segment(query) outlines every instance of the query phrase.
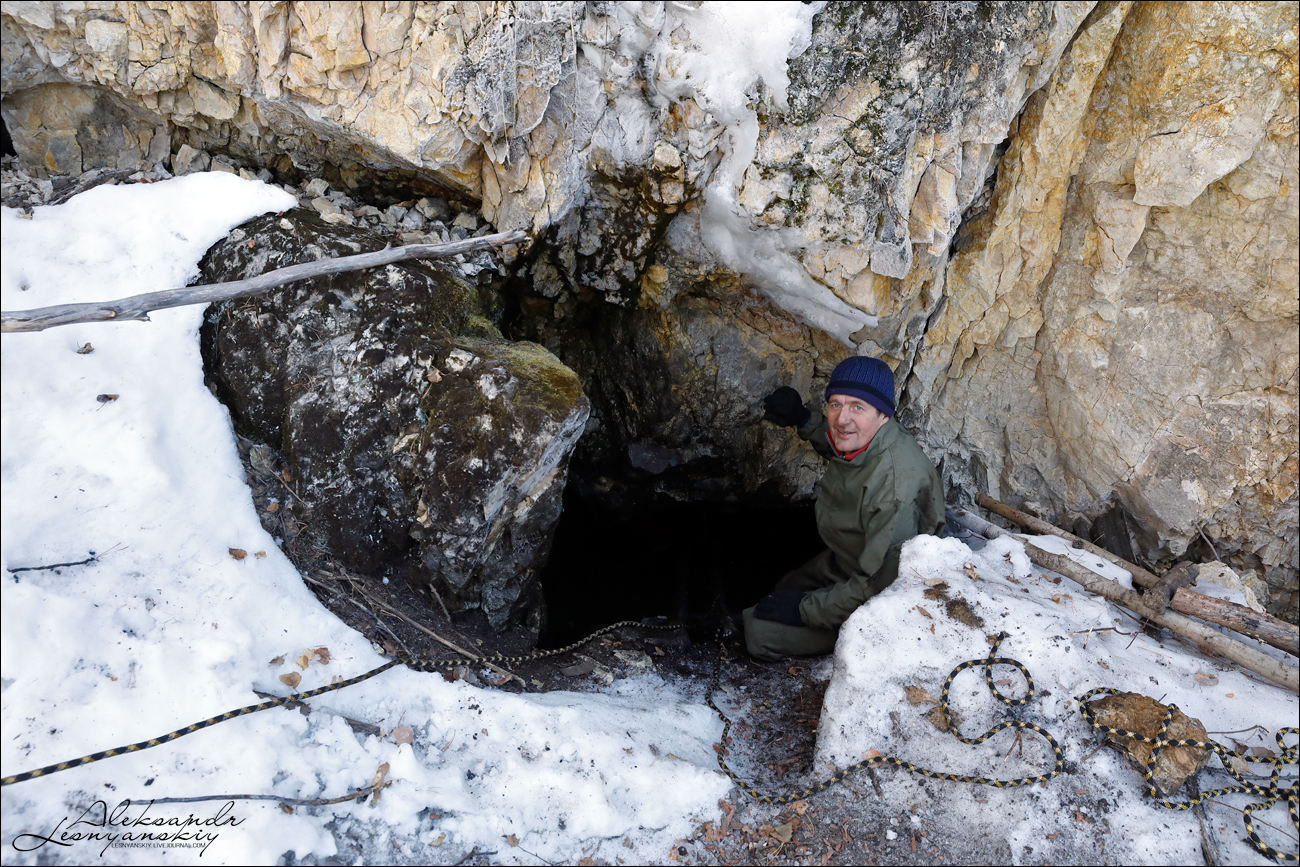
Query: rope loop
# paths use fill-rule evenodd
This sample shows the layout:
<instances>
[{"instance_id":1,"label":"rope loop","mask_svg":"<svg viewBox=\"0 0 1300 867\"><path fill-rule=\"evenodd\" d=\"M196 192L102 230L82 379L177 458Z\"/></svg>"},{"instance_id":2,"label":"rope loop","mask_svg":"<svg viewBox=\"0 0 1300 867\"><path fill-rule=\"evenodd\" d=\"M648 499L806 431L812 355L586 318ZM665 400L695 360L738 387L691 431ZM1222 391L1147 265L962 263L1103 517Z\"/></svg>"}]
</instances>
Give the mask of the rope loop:
<instances>
[{"instance_id":1,"label":"rope loop","mask_svg":"<svg viewBox=\"0 0 1300 867\"><path fill-rule=\"evenodd\" d=\"M949 691L956 676L971 667L984 666L986 684L994 696L1004 704L1015 707L1026 705L1035 690L1032 678L1027 668L1014 659L996 656L997 649L1008 634L1000 633L992 638L988 657L962 662L953 669L944 683L939 704L947 730L963 743L970 745L982 744L1003 730L1012 728L1031 731L1043 737L1051 748L1055 760L1052 770L1032 776L1008 780L956 774L928 769L891 756L876 756L837 771L827 778L801 790L781 795L767 795L736 775L726 763L725 757L729 751L731 722L712 699L719 683L721 655L721 640L719 636L719 652L706 698L708 704L723 721L724 727L721 741L717 750L717 761L723 772L743 791L755 799L767 804L787 804L822 792L861 770L891 765L928 778L1008 788L1047 782L1064 771L1064 751L1051 733L1034 723L1018 720L1005 720L995 725L978 738L967 738L960 733L952 720L948 702ZM998 664L1011 665L1019 670L1026 679L1027 695L1022 699L1009 698L998 691L992 677L992 667Z\"/></svg>"},{"instance_id":2,"label":"rope loop","mask_svg":"<svg viewBox=\"0 0 1300 867\"><path fill-rule=\"evenodd\" d=\"M1284 744L1287 736L1300 736L1300 727L1283 727L1274 734L1279 753L1275 756L1259 756L1231 750L1217 742L1188 738L1167 738L1166 734L1178 709L1174 704L1168 705L1155 737L1148 737L1137 732L1111 727L1098 722L1089 702L1096 698L1121 694L1119 690L1108 687L1096 687L1077 699L1081 713L1093 728L1109 736L1127 738L1152 747L1143 771L1147 792L1158 805L1171 810L1186 811L1213 798L1231 794L1243 794L1262 799L1242 809L1248 840L1257 851L1275 861L1297 862L1297 855L1281 851L1264 842L1254 828L1253 812L1271 809L1280 801L1286 801L1295 830L1300 831L1300 779L1291 781L1289 788L1282 788L1281 769L1286 766L1300 764L1300 741L1289 747ZM1176 802L1163 797L1153 781L1157 761L1161 752L1168 747L1192 747L1211 751L1218 757L1223 769L1238 784L1201 793L1199 797ZM1269 786L1263 786L1245 778L1236 768L1233 760L1249 763L1265 763L1270 765Z\"/></svg>"}]
</instances>

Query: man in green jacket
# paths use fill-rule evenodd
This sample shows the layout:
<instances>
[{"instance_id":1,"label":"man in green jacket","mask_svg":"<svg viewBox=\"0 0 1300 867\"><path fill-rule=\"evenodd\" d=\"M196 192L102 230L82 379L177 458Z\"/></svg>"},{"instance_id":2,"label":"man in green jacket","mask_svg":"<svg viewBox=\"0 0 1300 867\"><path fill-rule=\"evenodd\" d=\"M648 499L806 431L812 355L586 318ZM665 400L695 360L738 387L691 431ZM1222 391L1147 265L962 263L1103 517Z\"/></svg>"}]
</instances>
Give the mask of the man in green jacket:
<instances>
[{"instance_id":1,"label":"man in green jacket","mask_svg":"<svg viewBox=\"0 0 1300 867\"><path fill-rule=\"evenodd\" d=\"M861 605L897 578L901 546L919 534L941 535L945 525L942 487L936 470L910 434L894 419L894 381L891 369L879 359L859 356L846 359L835 368L825 393L826 412L819 405L805 406L797 390L784 386L765 399L765 419L780 425L796 427L799 435L830 463L821 481L815 509L817 528L828 549L781 579L772 593L744 612L745 636L750 654L760 660L824 654L832 651L840 625Z\"/></svg>"}]
</instances>

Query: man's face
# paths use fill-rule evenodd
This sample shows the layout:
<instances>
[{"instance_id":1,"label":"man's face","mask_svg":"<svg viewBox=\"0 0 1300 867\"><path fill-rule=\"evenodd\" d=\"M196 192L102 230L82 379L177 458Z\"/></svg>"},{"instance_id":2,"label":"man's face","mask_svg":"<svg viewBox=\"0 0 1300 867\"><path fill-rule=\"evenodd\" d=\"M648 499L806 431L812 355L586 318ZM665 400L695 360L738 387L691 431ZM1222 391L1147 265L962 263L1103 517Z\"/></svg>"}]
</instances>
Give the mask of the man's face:
<instances>
[{"instance_id":1,"label":"man's face","mask_svg":"<svg viewBox=\"0 0 1300 867\"><path fill-rule=\"evenodd\" d=\"M852 396L834 394L828 399L827 414L829 429L835 448L842 453L851 453L866 447L888 418L871 404Z\"/></svg>"}]
</instances>

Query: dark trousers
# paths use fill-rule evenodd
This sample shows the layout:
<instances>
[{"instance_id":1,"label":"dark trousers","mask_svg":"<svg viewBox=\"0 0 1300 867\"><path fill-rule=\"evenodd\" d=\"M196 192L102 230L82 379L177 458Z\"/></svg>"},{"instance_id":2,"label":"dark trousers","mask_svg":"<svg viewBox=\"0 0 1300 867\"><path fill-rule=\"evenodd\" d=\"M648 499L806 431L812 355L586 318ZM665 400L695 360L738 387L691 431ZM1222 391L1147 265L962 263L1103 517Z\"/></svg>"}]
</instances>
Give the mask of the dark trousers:
<instances>
[{"instance_id":1,"label":"dark trousers","mask_svg":"<svg viewBox=\"0 0 1300 867\"><path fill-rule=\"evenodd\" d=\"M743 612L745 640L751 657L763 661L775 661L786 657L825 655L833 649L839 631L805 626L795 626L754 618L752 606ZM773 590L813 591L848 579L838 568L831 551L827 549L801 566L785 575Z\"/></svg>"}]
</instances>

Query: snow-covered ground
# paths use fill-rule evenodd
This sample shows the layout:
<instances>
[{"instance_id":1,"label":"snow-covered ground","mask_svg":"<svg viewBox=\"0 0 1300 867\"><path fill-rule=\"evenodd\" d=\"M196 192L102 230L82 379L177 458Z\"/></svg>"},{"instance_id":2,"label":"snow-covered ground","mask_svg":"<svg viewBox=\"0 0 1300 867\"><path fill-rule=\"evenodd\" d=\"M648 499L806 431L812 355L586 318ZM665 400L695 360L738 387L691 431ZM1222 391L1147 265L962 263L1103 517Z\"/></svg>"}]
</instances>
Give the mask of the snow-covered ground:
<instances>
[{"instance_id":1,"label":"snow-covered ground","mask_svg":"<svg viewBox=\"0 0 1300 867\"><path fill-rule=\"evenodd\" d=\"M1076 862L1091 850L1097 863L1202 864L1202 825L1194 811L1172 812L1147 799L1141 777L1113 749L1096 750L1102 739L1079 714L1076 698L1099 685L1139 693L1176 706L1203 723L1217 741L1277 749L1271 733L1297 724L1298 696L1205 658L1181 642L1152 640L1131 617L1070 581L1032 566L1020 541L1002 537L975 551L959 540L923 536L906 545L898 581L852 616L842 629L819 730L818 767L856 763L871 749L935 770L1008 779L1048 773L1055 762L1046 740L1026 731L1018 746L1014 730L1001 732L984 745L971 747L940 731L924 716L936 706L927 700L909 704L906 686L918 687L938 700L944 680L959 662L988 655L988 634L1007 633L997 655L1017 659L1028 668L1038 692L1026 708L1014 713L989 695L982 666L963 672L954 680L949 697L965 737L978 737L1002 719L1019 718L1040 724L1064 746L1067 771L1044 786L1003 789L940 782L923 785L913 776L893 771L884 798L916 804L913 821L960 838L1007 842L1014 863ZM1257 799L1239 795L1220 798L1206 815L1223 864L1270 864L1248 845L1239 809ZM1255 815L1256 830L1277 849L1296 852L1293 828L1284 805ZM1097 572L1128 584L1130 574L1054 537L1032 537L1037 545L1070 556ZM993 673L1005 695L1024 697L1024 681L1014 669L1000 665ZM982 625L967 624L949 615L944 597L963 599ZM1236 784L1222 772L1201 774L1202 790ZM1202 582L1196 589L1243 603L1242 594ZM1268 734L1244 731L1257 724ZM1280 658L1281 652L1255 644Z\"/></svg>"},{"instance_id":2,"label":"snow-covered ground","mask_svg":"<svg viewBox=\"0 0 1300 867\"><path fill-rule=\"evenodd\" d=\"M304 690L371 669L385 660L318 603L256 518L226 412L204 387L197 335L202 307L157 312L150 323L95 324L3 336L2 451L3 675L3 774L12 774L157 735L226 710L258 702L255 690L285 694L279 675L300 671L293 661L308 649L328 647L328 665L315 656L301 676ZM334 855L337 833L372 841L371 861L389 860L395 843L417 857L454 863L476 846L501 864L602 858L660 861L696 818L713 814L730 784L717 772L711 746L722 728L707 706L685 702L654 675L621 680L606 694L511 695L400 668L314 702L311 716L278 709L231 721L157 748L4 787L2 858L7 863L46 861L271 863L290 850L298 857ZM205 250L245 219L296 204L285 191L223 173L208 173L149 185L101 186L58 207L36 208L31 220L4 208L0 298L5 310L114 298L186 284ZM301 798L333 797L368 785L383 762L396 782L372 802L285 811L274 802L238 802L205 848L140 850L82 841L68 847L24 836L60 832L139 833L154 827L94 827L102 802L229 793L259 793ZM415 742L355 735L343 716L391 729L408 726ZM148 817L215 817L219 802L152 807ZM91 565L12 573L8 569L84 560L92 550L100 558Z\"/></svg>"},{"instance_id":3,"label":"snow-covered ground","mask_svg":"<svg viewBox=\"0 0 1300 867\"><path fill-rule=\"evenodd\" d=\"M158 312L153 322L75 326L3 337L1 558L4 568L2 635L3 774L11 774L152 736L288 689L279 679L305 651L325 647L301 672L303 690L374 668L384 659L320 605L257 522L226 412L203 386L197 338L201 308ZM401 669L315 700L311 716L278 709L227 722L166 745L3 788L2 861L272 863L289 851L299 858L329 858L343 839L367 862L406 858L453 864L475 848L496 863L551 861L662 862L699 821L718 819L717 801L733 790L713 762L720 724L707 708L652 674L618 680L602 694L509 694ZM1076 712L1074 697L1099 684L1142 692L1178 705L1215 732L1296 724L1297 697L1209 661L1182 645L1136 635L1133 621L1065 579L1058 583L1030 566L1017 542L1002 539L973 552L958 540L922 537L906 548L900 580L846 624L823 714L817 766L855 762L870 748L939 770L1015 777L1048 766L1042 741L1026 734L1022 754L1005 755L1015 736L1006 732L985 747L967 748L919 717L931 704L908 705L904 684L937 695L954 664L987 654L986 633L1009 632L1001 652L1028 665L1040 692L1024 712L1060 738L1072 770L1042 788L999 790L881 772L886 801L913 804L913 823L966 839L1005 840L1018 864L1048 860L1201 864L1201 829L1195 814L1166 812L1146 803L1138 775L1099 742ZM99 187L59 207L37 208L31 220L4 209L0 296L4 310L111 298L182 285L195 276L201 254L235 225L257 214L293 206L284 192L220 172L146 185ZM125 834L176 829L92 824L121 800L250 792L296 798L334 797L366 786L385 762L395 783L372 801L286 811L275 802L236 802L219 827L199 826L206 849L104 848L104 841L54 842L65 832ZM951 694L966 734L978 734L1007 712L989 698L979 670L962 673ZM1230 863L1264 863L1243 841L1239 813L1215 806L1208 817ZM985 623L963 626L923 592L941 578ZM215 818L219 802L152 807L148 817ZM56 570L7 570L85 559L93 550L96 562ZM355 734L344 716L380 726L386 737ZM1285 834L1256 822L1267 840L1294 852ZM1283 809L1257 818L1289 830ZM410 727L414 743L395 744L391 731ZM1272 746L1272 739L1238 733L1246 744Z\"/></svg>"}]
</instances>

